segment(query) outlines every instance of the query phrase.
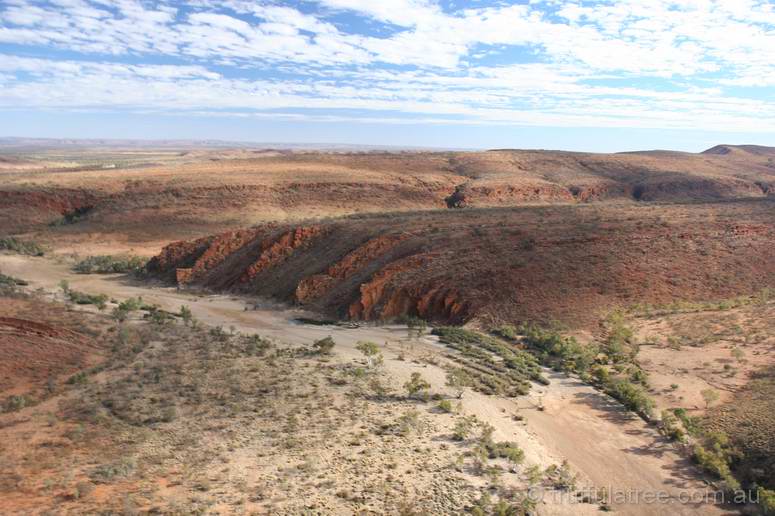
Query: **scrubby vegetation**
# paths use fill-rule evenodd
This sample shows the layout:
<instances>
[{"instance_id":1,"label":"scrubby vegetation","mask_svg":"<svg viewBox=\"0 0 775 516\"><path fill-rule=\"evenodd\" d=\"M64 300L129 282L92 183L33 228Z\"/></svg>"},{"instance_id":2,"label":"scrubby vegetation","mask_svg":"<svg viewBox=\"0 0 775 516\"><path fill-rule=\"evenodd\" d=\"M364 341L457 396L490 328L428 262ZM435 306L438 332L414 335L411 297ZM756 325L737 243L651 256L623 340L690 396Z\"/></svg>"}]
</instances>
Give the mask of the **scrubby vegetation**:
<instances>
[{"instance_id":1,"label":"scrubby vegetation","mask_svg":"<svg viewBox=\"0 0 775 516\"><path fill-rule=\"evenodd\" d=\"M530 391L530 380L545 384L549 381L542 375L539 362L532 354L517 348L489 335L457 327L436 327L432 332L447 346L459 352L454 358L466 372L474 389L487 394L503 394L509 396L525 395Z\"/></svg>"},{"instance_id":2,"label":"scrubby vegetation","mask_svg":"<svg viewBox=\"0 0 775 516\"><path fill-rule=\"evenodd\" d=\"M313 349L319 354L323 355L327 355L331 353L336 344L334 340L330 335L324 338L314 341L313 345Z\"/></svg>"},{"instance_id":3,"label":"scrubby vegetation","mask_svg":"<svg viewBox=\"0 0 775 516\"><path fill-rule=\"evenodd\" d=\"M71 302L81 305L95 305L101 310L105 309L109 298L104 294L90 294L73 290L71 289L69 283L65 280L61 280L59 285L66 299Z\"/></svg>"},{"instance_id":4,"label":"scrubby vegetation","mask_svg":"<svg viewBox=\"0 0 775 516\"><path fill-rule=\"evenodd\" d=\"M643 388L623 378L610 379L604 386L605 392L622 403L628 409L636 413L648 421L654 417L654 402L643 389Z\"/></svg>"},{"instance_id":5,"label":"scrubby vegetation","mask_svg":"<svg viewBox=\"0 0 775 516\"><path fill-rule=\"evenodd\" d=\"M654 403L646 391L648 384L648 377L635 360L638 348L632 329L626 325L622 313L614 313L605 320L604 336L601 341L582 344L572 337L565 336L553 329L542 328L534 325L525 325L519 328L501 326L493 332L515 340L521 335L521 342L531 350L543 364L556 370L575 373L589 383L597 386L631 410L647 420L654 419Z\"/></svg>"},{"instance_id":6,"label":"scrubby vegetation","mask_svg":"<svg viewBox=\"0 0 775 516\"><path fill-rule=\"evenodd\" d=\"M32 256L43 256L45 252L44 248L36 242L23 240L13 237L7 236L9 237L0 237L0 250L5 250L20 254Z\"/></svg>"},{"instance_id":7,"label":"scrubby vegetation","mask_svg":"<svg viewBox=\"0 0 775 516\"><path fill-rule=\"evenodd\" d=\"M542 363L557 370L580 373L584 373L595 363L598 352L598 347L594 345L581 345L575 338L562 336L559 332L542 328L532 325L526 325L519 330L523 337L522 341L534 351Z\"/></svg>"},{"instance_id":8,"label":"scrubby vegetation","mask_svg":"<svg viewBox=\"0 0 775 516\"><path fill-rule=\"evenodd\" d=\"M753 305L759 305L767 303L775 297L775 291L771 288L765 288L752 295L745 295L717 301L704 301L696 302L679 300L666 304L659 305L641 304L634 305L631 309L632 313L648 317L654 317L679 313L687 313L707 311L724 311L736 308Z\"/></svg>"},{"instance_id":9,"label":"scrubby vegetation","mask_svg":"<svg viewBox=\"0 0 775 516\"><path fill-rule=\"evenodd\" d=\"M89 256L75 264L73 268L75 272L83 274L106 273L127 273L141 271L145 265L145 259L137 256L122 256L100 255L98 256Z\"/></svg>"},{"instance_id":10,"label":"scrubby vegetation","mask_svg":"<svg viewBox=\"0 0 775 516\"><path fill-rule=\"evenodd\" d=\"M10 276L0 273L0 294L4 294L3 295L15 292L18 287L29 285L26 281Z\"/></svg>"},{"instance_id":11,"label":"scrubby vegetation","mask_svg":"<svg viewBox=\"0 0 775 516\"><path fill-rule=\"evenodd\" d=\"M417 398L427 400L431 386L421 375L419 372L413 372L409 380L404 385L404 387L407 392L409 398Z\"/></svg>"},{"instance_id":12,"label":"scrubby vegetation","mask_svg":"<svg viewBox=\"0 0 775 516\"><path fill-rule=\"evenodd\" d=\"M734 461L740 458L740 453L731 443L728 436L722 432L703 432L693 447L693 458L704 470L710 473L721 481L721 487L728 492L733 492L740 489L740 482L733 476L730 466Z\"/></svg>"},{"instance_id":13,"label":"scrubby vegetation","mask_svg":"<svg viewBox=\"0 0 775 516\"><path fill-rule=\"evenodd\" d=\"M379 367L383 362L383 356L378 345L375 343L367 341L362 341L357 343L356 348L358 350L365 356L368 368L373 369Z\"/></svg>"}]
</instances>

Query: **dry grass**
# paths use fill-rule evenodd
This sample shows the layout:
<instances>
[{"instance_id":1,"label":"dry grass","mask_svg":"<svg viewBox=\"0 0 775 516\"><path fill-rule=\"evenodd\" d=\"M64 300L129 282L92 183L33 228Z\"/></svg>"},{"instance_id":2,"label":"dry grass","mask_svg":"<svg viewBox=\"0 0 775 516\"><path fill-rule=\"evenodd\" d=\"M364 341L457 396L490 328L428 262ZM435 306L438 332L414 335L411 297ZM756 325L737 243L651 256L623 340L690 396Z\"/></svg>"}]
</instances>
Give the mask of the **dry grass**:
<instances>
[{"instance_id":1,"label":"dry grass","mask_svg":"<svg viewBox=\"0 0 775 516\"><path fill-rule=\"evenodd\" d=\"M544 475L520 466L523 455L516 444L494 442L487 424L468 416L469 432L455 439L454 430L464 416L453 411L438 411L433 401L407 397L398 382L379 368L367 370L336 355L318 355L312 347L293 347L202 325L128 323L112 327L97 338L108 355L103 363L61 383L37 404L0 415L3 467L0 509L5 513L44 513L47 509L70 512L112 511L119 513L154 510L170 515L206 512L274 514L327 513L458 513L477 504L526 504L523 488L538 481L550 489L572 489L557 482L558 469ZM105 315L78 313L80 322L105 327ZM56 307L35 296L23 299L28 307Z\"/></svg>"}]
</instances>

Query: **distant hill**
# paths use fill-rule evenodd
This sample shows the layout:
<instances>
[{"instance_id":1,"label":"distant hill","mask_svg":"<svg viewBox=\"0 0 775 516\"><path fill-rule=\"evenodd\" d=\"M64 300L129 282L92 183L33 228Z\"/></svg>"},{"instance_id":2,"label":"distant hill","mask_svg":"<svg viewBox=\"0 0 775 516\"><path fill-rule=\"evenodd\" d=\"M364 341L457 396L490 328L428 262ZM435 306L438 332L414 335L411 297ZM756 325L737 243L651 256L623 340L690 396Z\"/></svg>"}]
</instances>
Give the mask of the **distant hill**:
<instances>
[{"instance_id":1,"label":"distant hill","mask_svg":"<svg viewBox=\"0 0 775 516\"><path fill-rule=\"evenodd\" d=\"M775 147L755 145L731 145L721 144L713 147L702 152L701 154L728 155L737 152L743 152L759 156L775 156Z\"/></svg>"}]
</instances>

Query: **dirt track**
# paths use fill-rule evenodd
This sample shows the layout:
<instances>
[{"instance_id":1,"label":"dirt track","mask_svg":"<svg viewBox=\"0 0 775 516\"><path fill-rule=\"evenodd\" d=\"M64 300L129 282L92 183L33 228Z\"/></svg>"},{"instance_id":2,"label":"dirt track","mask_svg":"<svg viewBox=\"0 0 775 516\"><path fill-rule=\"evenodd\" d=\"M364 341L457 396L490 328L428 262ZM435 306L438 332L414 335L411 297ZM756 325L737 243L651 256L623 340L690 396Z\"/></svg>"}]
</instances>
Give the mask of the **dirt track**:
<instances>
[{"instance_id":1,"label":"dirt track","mask_svg":"<svg viewBox=\"0 0 775 516\"><path fill-rule=\"evenodd\" d=\"M641 420L630 415L610 399L576 380L552 373L550 386L535 389L529 398L511 399L467 393L463 405L464 412L474 414L496 427L496 438L516 441L526 452L527 463L547 466L567 458L573 470L579 472L583 484L609 488L624 492L631 490L666 492L673 501L669 508L664 505L617 506L615 511L626 514L722 514L721 509L707 505L676 505L676 498L684 491L696 496L705 491L706 486L697 478L695 470L673 450L671 446ZM337 342L336 352L346 357L358 357L354 344L363 339L385 344L386 370L403 382L418 366L434 388L443 388L445 371L438 366L394 360L407 335L403 326L364 326L353 328L299 324L292 320L304 314L298 310L269 306L256 310L244 310L251 300L229 296L198 297L170 288L156 288L131 283L119 275L78 275L69 271L69 266L46 259L0 254L0 270L7 274L28 280L33 288L41 288L53 293L61 279L67 279L73 289L91 293L103 293L118 299L139 296L168 310L177 311L181 305L188 305L196 317L204 323L262 335L293 344L308 345L314 340L331 334ZM548 514L573 514L598 513L597 505L544 501L548 504L539 506L540 513ZM415 343L415 352L427 351L439 353L440 346L432 337L426 337ZM511 415L519 410L525 415L526 427L512 420ZM545 407L544 412L533 408L540 397Z\"/></svg>"}]
</instances>

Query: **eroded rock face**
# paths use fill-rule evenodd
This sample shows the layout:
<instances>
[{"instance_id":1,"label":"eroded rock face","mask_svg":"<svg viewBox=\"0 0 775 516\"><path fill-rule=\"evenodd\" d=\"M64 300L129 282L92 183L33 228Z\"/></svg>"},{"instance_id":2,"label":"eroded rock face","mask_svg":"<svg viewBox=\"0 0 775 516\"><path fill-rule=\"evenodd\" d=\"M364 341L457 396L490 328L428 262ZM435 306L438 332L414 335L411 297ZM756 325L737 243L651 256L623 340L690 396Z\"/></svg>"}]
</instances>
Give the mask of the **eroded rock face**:
<instances>
[{"instance_id":1,"label":"eroded rock face","mask_svg":"<svg viewBox=\"0 0 775 516\"><path fill-rule=\"evenodd\" d=\"M372 276L370 280L360 286L360 295L358 300L350 305L348 312L349 317L355 319L375 319L389 317L407 313L411 301L407 295L401 293L399 289L390 288L390 283L393 278L403 272L421 267L431 260L431 256L421 255L414 255L394 262L385 267Z\"/></svg>"},{"instance_id":2,"label":"eroded rock face","mask_svg":"<svg viewBox=\"0 0 775 516\"><path fill-rule=\"evenodd\" d=\"M193 277L191 268L176 268L175 272L176 282L179 285L184 285L190 283Z\"/></svg>"},{"instance_id":3,"label":"eroded rock face","mask_svg":"<svg viewBox=\"0 0 775 516\"><path fill-rule=\"evenodd\" d=\"M302 226L283 233L277 238L264 240L261 244L261 252L258 258L251 264L247 268L239 278L239 283L249 283L260 273L279 264L289 257L295 250L321 234L324 229L320 226Z\"/></svg>"},{"instance_id":4,"label":"eroded rock face","mask_svg":"<svg viewBox=\"0 0 775 516\"><path fill-rule=\"evenodd\" d=\"M223 262L227 258L250 242L262 235L262 231L254 229L232 231L218 235L209 241L207 247L196 260L191 268L191 279L195 279L202 276Z\"/></svg>"},{"instance_id":5,"label":"eroded rock face","mask_svg":"<svg viewBox=\"0 0 775 516\"><path fill-rule=\"evenodd\" d=\"M336 283L347 278L361 270L376 258L383 255L401 242L407 239L409 235L405 234L394 234L392 235L382 235L371 239L348 254L338 262L330 266L325 273L313 275L302 280L297 286L295 296L296 301L303 303L319 298Z\"/></svg>"},{"instance_id":6,"label":"eroded rock face","mask_svg":"<svg viewBox=\"0 0 775 516\"><path fill-rule=\"evenodd\" d=\"M213 237L205 237L192 241L182 241L174 242L164 247L159 254L152 258L146 266L147 270L151 273L161 276L166 279L171 279L175 277L176 269L181 268L192 268L197 259L206 251Z\"/></svg>"}]
</instances>

